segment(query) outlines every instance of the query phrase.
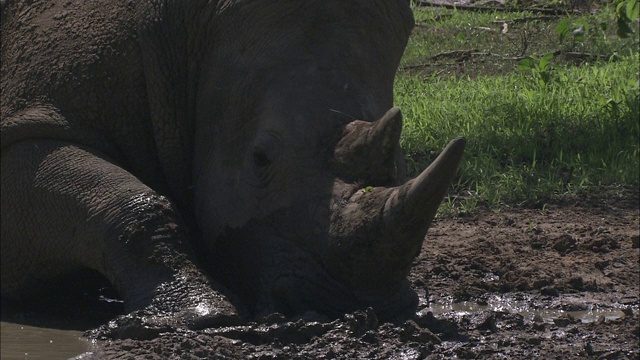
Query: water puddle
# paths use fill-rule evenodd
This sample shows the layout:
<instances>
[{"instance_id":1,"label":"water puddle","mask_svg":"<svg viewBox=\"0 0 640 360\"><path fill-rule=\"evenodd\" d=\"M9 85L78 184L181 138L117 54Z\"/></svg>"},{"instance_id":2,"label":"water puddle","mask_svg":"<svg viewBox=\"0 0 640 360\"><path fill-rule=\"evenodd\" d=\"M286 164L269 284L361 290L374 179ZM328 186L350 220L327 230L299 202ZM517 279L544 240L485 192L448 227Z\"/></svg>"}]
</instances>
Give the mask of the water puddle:
<instances>
[{"instance_id":1,"label":"water puddle","mask_svg":"<svg viewBox=\"0 0 640 360\"><path fill-rule=\"evenodd\" d=\"M454 302L434 303L420 312L431 311L435 316L446 313L453 313L458 316L469 315L484 311L490 311L505 312L522 315L526 321L540 321L540 319L546 323L553 324L555 319L566 317L570 317L574 319L579 320L583 323L590 323L602 320L608 321L618 319L625 317L625 313L621 304L614 304L605 306L601 304L590 304L586 302L579 303L573 300L567 304L551 304L549 308L541 308L539 304L532 304L531 301L510 299L504 296L492 296L484 303L480 304L468 301L453 303ZM632 311L637 314L638 310L636 305ZM561 309L564 307L570 310Z\"/></svg>"},{"instance_id":2,"label":"water puddle","mask_svg":"<svg viewBox=\"0 0 640 360\"><path fill-rule=\"evenodd\" d=\"M53 359L69 359L98 349L100 342L93 342L83 337L83 331L97 327L107 322L123 312L123 305L117 294L99 273L92 271L81 271L59 279L57 283L51 285L60 291L45 291L38 297L29 302L1 299L1 359Z\"/></svg>"},{"instance_id":3,"label":"water puddle","mask_svg":"<svg viewBox=\"0 0 640 360\"><path fill-rule=\"evenodd\" d=\"M0 324L0 335L1 339L0 356L1 360L9 360L40 359L45 360L68 359L92 350L93 344L82 337L82 332L75 330L65 330L37 327L20 324L11 323L2 321Z\"/></svg>"},{"instance_id":4,"label":"water puddle","mask_svg":"<svg viewBox=\"0 0 640 360\"><path fill-rule=\"evenodd\" d=\"M504 295L496 295L488 297L485 301L480 303L467 301L454 303L451 299L445 299L433 302L427 307L423 294L419 294L421 304L423 308L420 312L430 311L437 317L444 314L453 314L457 316L468 316L485 311L508 312L522 315L526 322L543 322L553 324L555 319L570 317L579 320L583 323L589 323L603 320L608 321L622 318L629 314L629 308L619 304L604 304L580 297L561 297L551 301L542 301L524 296ZM51 360L72 358L87 352L95 351L98 345L82 337L82 331L76 330L64 330L52 328L32 326L5 321L2 321L0 331L2 344L0 358L4 360L43 359ZM639 310L636 303L631 310L636 315ZM90 328L97 325L76 327L74 329Z\"/></svg>"}]
</instances>

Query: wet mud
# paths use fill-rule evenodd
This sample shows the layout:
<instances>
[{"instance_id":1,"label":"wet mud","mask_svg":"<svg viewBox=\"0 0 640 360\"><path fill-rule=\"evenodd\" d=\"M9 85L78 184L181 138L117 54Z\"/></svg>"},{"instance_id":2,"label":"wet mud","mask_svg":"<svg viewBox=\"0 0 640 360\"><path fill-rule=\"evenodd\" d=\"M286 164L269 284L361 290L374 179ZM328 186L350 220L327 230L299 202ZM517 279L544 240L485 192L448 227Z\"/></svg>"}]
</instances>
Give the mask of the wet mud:
<instances>
[{"instance_id":1,"label":"wet mud","mask_svg":"<svg viewBox=\"0 0 640 360\"><path fill-rule=\"evenodd\" d=\"M358 311L333 320L311 313L293 320L276 313L258 322L199 331L179 331L162 334L153 340L139 341L130 339L104 342L93 352L82 355L82 359L105 358L194 359L211 358L244 359L445 359L559 358L566 359L636 359L640 356L639 339L639 220L638 191L625 191L571 204L548 205L541 209L486 209L475 215L437 219L411 272L410 280L420 299L415 317L391 323L380 322L371 310Z\"/></svg>"},{"instance_id":2,"label":"wet mud","mask_svg":"<svg viewBox=\"0 0 640 360\"><path fill-rule=\"evenodd\" d=\"M295 319L273 313L258 321L197 331L179 330L161 334L150 340L110 340L81 343L79 359L380 359L501 359L505 358L612 359L637 359L640 355L639 312L640 298L640 201L637 189L624 189L558 205L546 205L539 209L484 209L472 215L436 219L408 278L419 299L414 316L393 322L381 322L373 311L364 309L333 320L311 312ZM122 311L122 303L112 300L116 294L92 274L79 274L62 281L69 285L66 294L44 299L36 304L2 304L3 338L2 342L3 358L21 358L25 351L51 351L49 359L68 358L70 353L56 350L66 342L60 338L51 345L49 332L44 344L30 350L12 346L21 344L20 333L6 323L69 331L73 340L68 346L77 346L77 334L106 322Z\"/></svg>"}]
</instances>

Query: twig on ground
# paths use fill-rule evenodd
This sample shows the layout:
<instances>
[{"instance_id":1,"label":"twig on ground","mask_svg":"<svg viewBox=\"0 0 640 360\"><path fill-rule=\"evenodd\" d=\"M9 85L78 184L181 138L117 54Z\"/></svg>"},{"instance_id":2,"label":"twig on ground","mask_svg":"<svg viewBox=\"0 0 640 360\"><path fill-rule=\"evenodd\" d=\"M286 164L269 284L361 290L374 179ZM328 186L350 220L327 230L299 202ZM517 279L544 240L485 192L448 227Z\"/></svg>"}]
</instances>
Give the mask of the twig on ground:
<instances>
[{"instance_id":1,"label":"twig on ground","mask_svg":"<svg viewBox=\"0 0 640 360\"><path fill-rule=\"evenodd\" d=\"M414 0L416 6L423 7L441 7L449 9L453 9L470 11L487 12L503 11L510 12L518 12L525 11L540 14L556 15L575 14L580 14L581 12L576 10L562 9L536 8L510 8L502 7L480 6L458 5L435 3L430 2L426 0Z\"/></svg>"},{"instance_id":2,"label":"twig on ground","mask_svg":"<svg viewBox=\"0 0 640 360\"><path fill-rule=\"evenodd\" d=\"M424 68L433 67L452 66L459 65L459 63L422 63L420 64L404 65L400 66L401 71L402 70L411 70Z\"/></svg>"},{"instance_id":3,"label":"twig on ground","mask_svg":"<svg viewBox=\"0 0 640 360\"><path fill-rule=\"evenodd\" d=\"M478 26L474 28L478 30L493 32L497 32L495 33L502 32L499 29L487 27L479 26Z\"/></svg>"},{"instance_id":4,"label":"twig on ground","mask_svg":"<svg viewBox=\"0 0 640 360\"><path fill-rule=\"evenodd\" d=\"M474 49L470 50L456 50L443 52L436 54L431 57L431 59L436 60L440 59L441 58L456 58L461 57L468 56L475 52L477 52L480 50Z\"/></svg>"},{"instance_id":5,"label":"twig on ground","mask_svg":"<svg viewBox=\"0 0 640 360\"><path fill-rule=\"evenodd\" d=\"M468 57L489 56L496 57L502 60L511 61L518 61L531 57L529 56L541 57L544 55L530 54L532 55L510 56L506 56L489 52L482 52L475 49L469 50L460 50L448 51L436 54L431 57L432 60L436 60L444 58L455 58ZM572 52L565 52L558 50L552 53L556 56L562 55L566 60L583 61L594 59L609 61L608 60L614 61L618 59L615 55L605 55L588 53ZM460 63L422 63L420 64L405 65L400 67L402 70L423 68L435 66L448 66L457 65Z\"/></svg>"},{"instance_id":6,"label":"twig on ground","mask_svg":"<svg viewBox=\"0 0 640 360\"><path fill-rule=\"evenodd\" d=\"M510 23L508 24L515 23L519 23L533 21L550 21L555 20L562 15L557 14L559 15L554 15L532 16L528 16L521 18L514 19L508 20L494 20L491 22L496 23Z\"/></svg>"}]
</instances>

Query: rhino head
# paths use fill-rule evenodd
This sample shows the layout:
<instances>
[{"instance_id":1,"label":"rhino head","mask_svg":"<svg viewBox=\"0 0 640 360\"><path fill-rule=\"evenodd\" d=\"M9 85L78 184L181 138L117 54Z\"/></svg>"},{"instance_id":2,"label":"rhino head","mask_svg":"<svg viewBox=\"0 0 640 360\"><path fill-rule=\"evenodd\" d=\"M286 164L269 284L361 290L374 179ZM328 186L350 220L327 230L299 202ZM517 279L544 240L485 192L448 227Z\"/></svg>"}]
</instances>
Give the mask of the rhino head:
<instances>
[{"instance_id":1,"label":"rhino head","mask_svg":"<svg viewBox=\"0 0 640 360\"><path fill-rule=\"evenodd\" d=\"M393 79L414 22L406 1L372 1L282 1L275 5L259 1L226 9L219 22L219 35L203 57L203 77L198 89L194 173L195 214L209 262L216 274L240 297L254 314L277 311L289 314L312 310L332 315L371 305L382 317L390 317L412 306L416 295L408 288L407 274L461 158L465 140L453 140L433 164L413 180L405 181L403 156L399 144L402 125L401 112L393 106Z\"/></svg>"}]
</instances>

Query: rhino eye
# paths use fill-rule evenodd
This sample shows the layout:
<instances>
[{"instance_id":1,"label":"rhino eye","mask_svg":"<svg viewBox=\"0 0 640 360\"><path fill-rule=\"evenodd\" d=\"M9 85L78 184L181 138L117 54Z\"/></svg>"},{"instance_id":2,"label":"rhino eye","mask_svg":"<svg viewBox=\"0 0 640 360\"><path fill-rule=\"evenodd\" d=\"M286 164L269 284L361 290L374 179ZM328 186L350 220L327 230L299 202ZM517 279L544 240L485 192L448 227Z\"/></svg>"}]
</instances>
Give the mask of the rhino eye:
<instances>
[{"instance_id":1,"label":"rhino eye","mask_svg":"<svg viewBox=\"0 0 640 360\"><path fill-rule=\"evenodd\" d=\"M249 175L248 180L251 185L261 188L266 187L271 181L276 172L276 166L281 158L282 143L280 137L275 132L264 132L259 134L254 143L250 153L247 154L246 163L248 165Z\"/></svg>"},{"instance_id":2,"label":"rhino eye","mask_svg":"<svg viewBox=\"0 0 640 360\"><path fill-rule=\"evenodd\" d=\"M260 167L265 167L270 165L271 161L264 150L259 148L254 148L253 155L253 161L255 166Z\"/></svg>"},{"instance_id":3,"label":"rhino eye","mask_svg":"<svg viewBox=\"0 0 640 360\"><path fill-rule=\"evenodd\" d=\"M252 175L249 181L253 186L261 188L265 187L270 181L274 173L272 165L272 159L265 150L261 147L256 146L253 150L250 160L252 164L251 169L251 173Z\"/></svg>"}]
</instances>

